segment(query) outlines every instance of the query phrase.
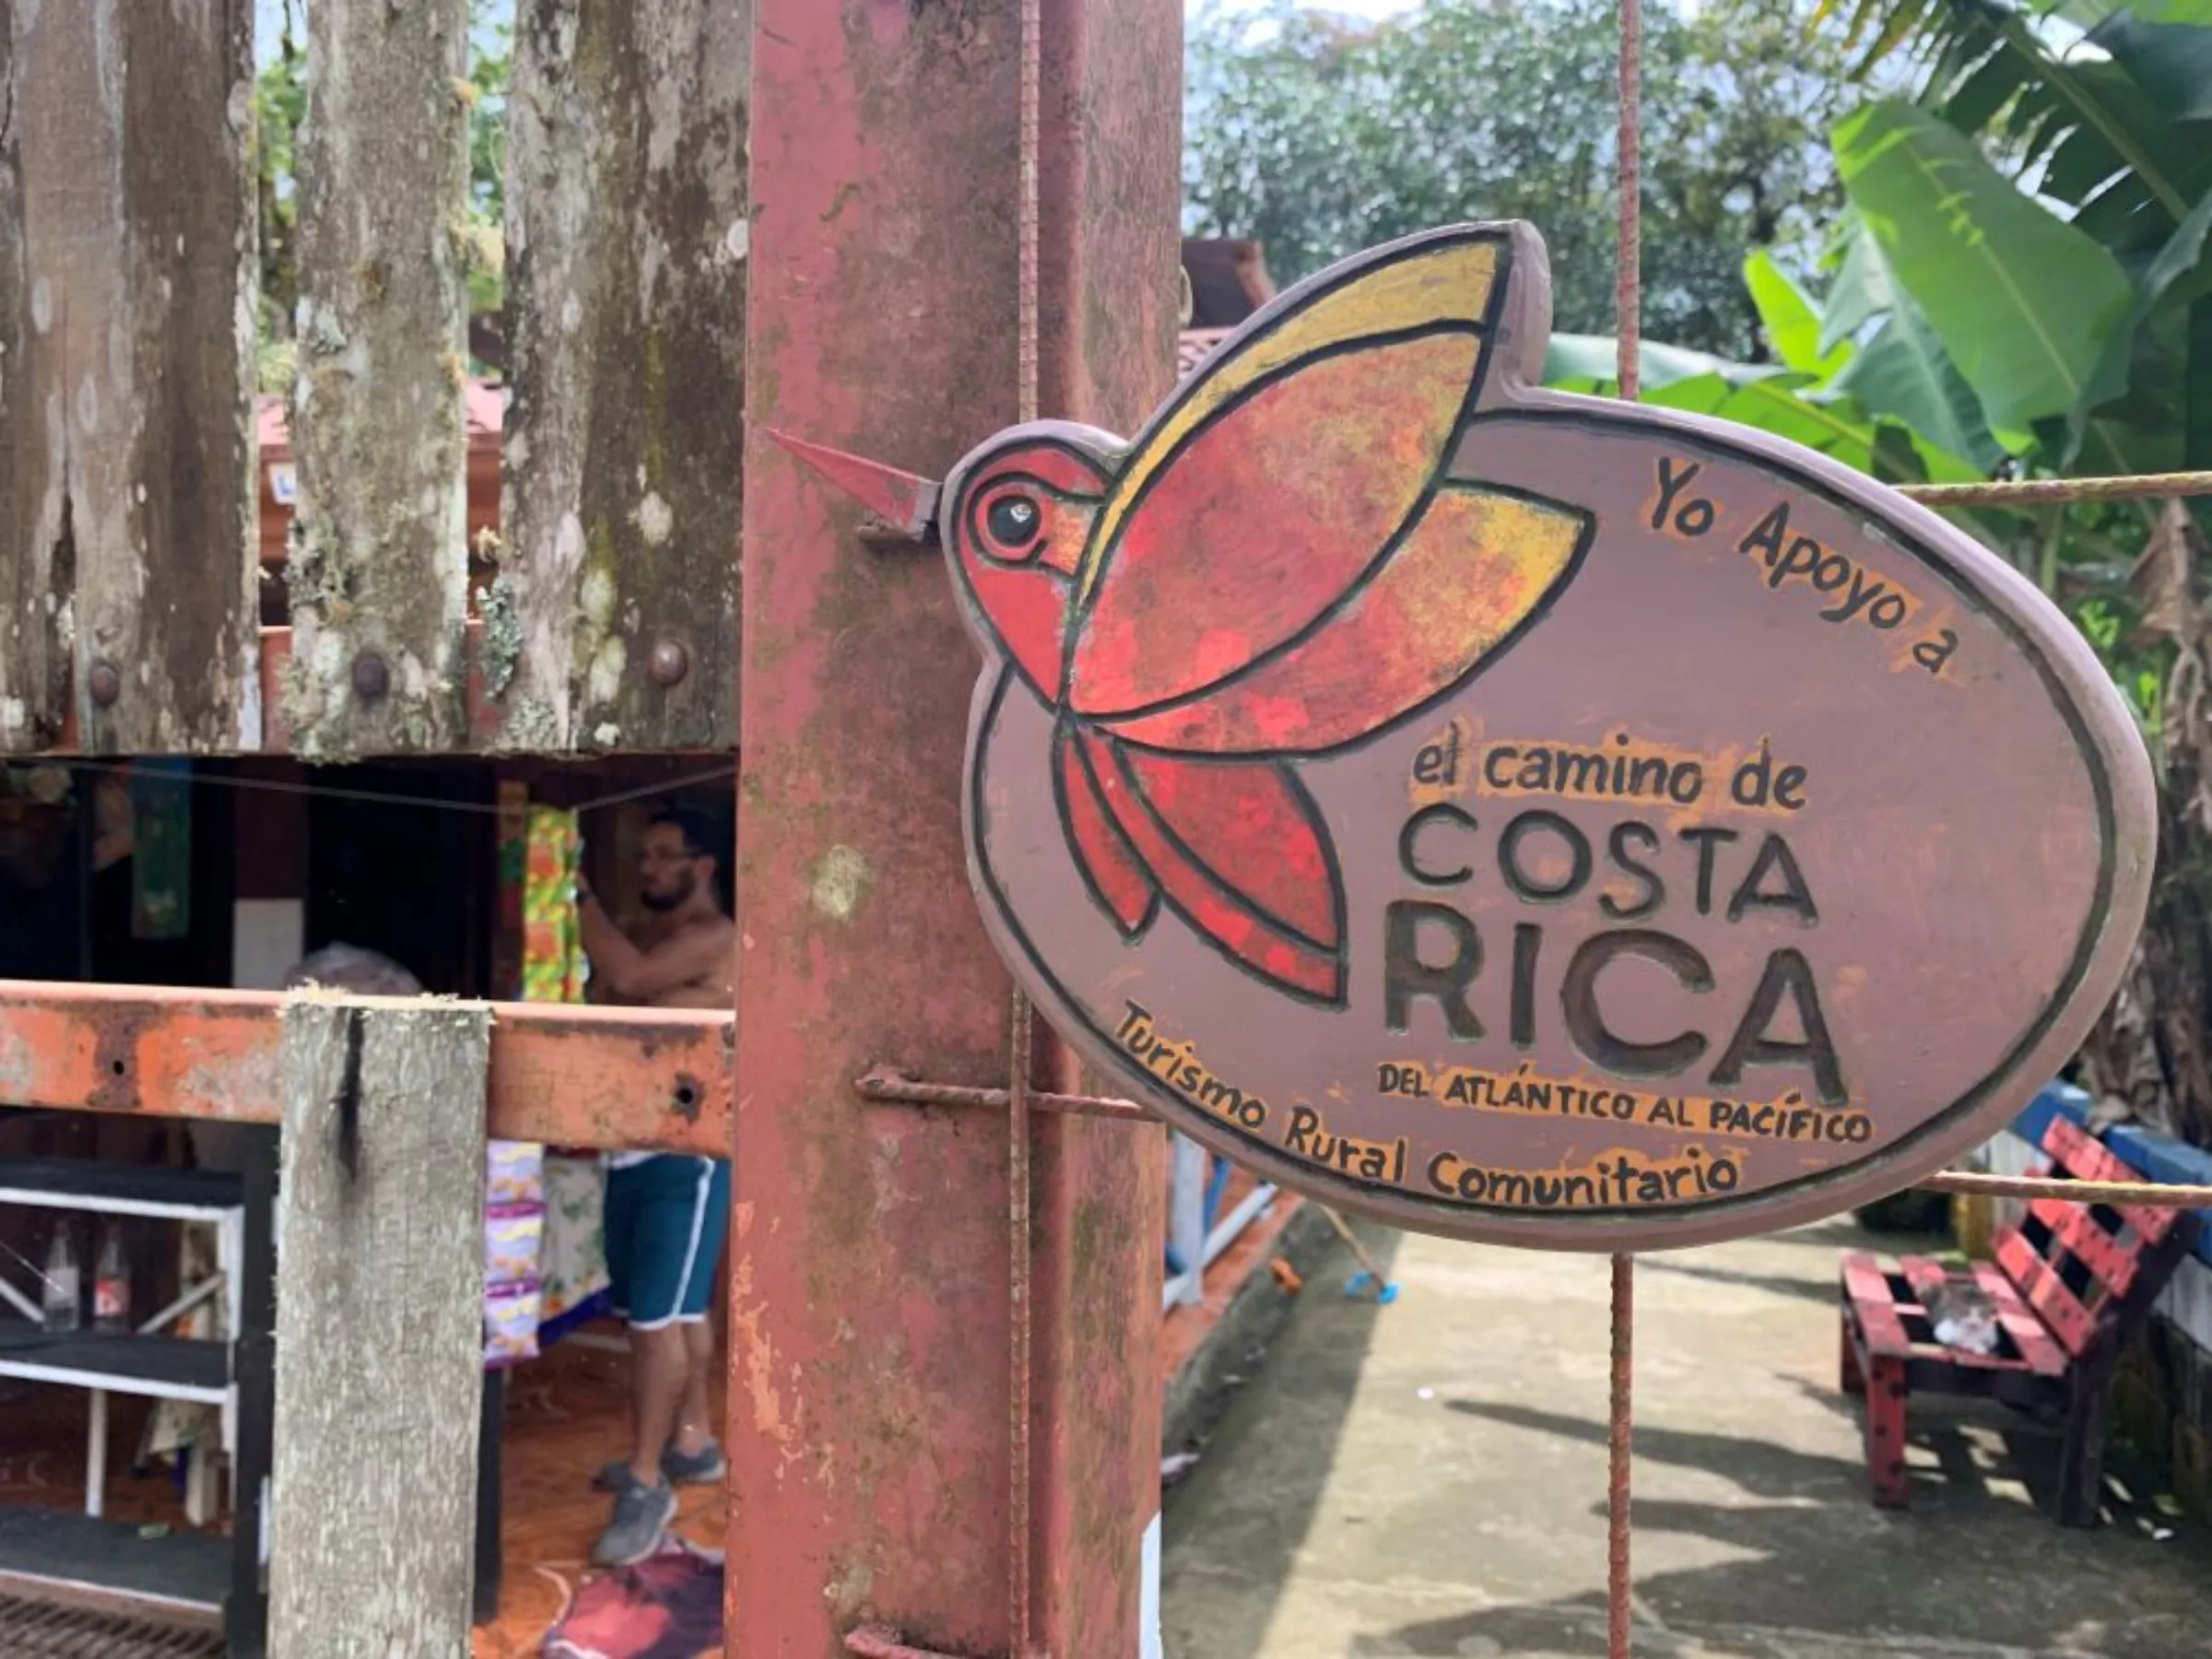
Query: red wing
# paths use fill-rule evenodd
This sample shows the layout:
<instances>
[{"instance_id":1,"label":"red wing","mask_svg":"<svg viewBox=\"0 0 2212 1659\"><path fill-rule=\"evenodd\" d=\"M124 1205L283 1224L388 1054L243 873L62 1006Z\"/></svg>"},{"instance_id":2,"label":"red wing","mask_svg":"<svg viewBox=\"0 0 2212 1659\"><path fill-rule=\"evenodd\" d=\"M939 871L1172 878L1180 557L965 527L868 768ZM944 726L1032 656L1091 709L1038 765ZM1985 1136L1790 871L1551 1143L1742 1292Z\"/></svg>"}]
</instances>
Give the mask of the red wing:
<instances>
[{"instance_id":1,"label":"red wing","mask_svg":"<svg viewBox=\"0 0 2212 1659\"><path fill-rule=\"evenodd\" d=\"M1124 769L1164 829L1196 863L1274 925L1332 951L1341 941L1342 928L1336 907L1338 888L1324 832L1311 798L1287 766L1195 762L1122 749Z\"/></svg>"},{"instance_id":2,"label":"red wing","mask_svg":"<svg viewBox=\"0 0 2212 1659\"><path fill-rule=\"evenodd\" d=\"M1067 700L1074 712L1096 719L1128 713L1201 690L1295 637L1338 603L1391 544L1434 480L1471 387L1483 340L1462 325L1314 355L1291 364L1196 427L1143 477L1126 479L1135 495L1098 557L1073 647Z\"/></svg>"},{"instance_id":3,"label":"red wing","mask_svg":"<svg viewBox=\"0 0 2212 1659\"><path fill-rule=\"evenodd\" d=\"M1064 724L1054 738L1054 785L1060 809L1078 866L1094 899L1112 916L1125 938L1133 938L1144 932L1157 912L1160 891L1153 877L1136 856L1102 794L1086 747L1104 747L1094 737L1087 742Z\"/></svg>"},{"instance_id":4,"label":"red wing","mask_svg":"<svg viewBox=\"0 0 2212 1659\"><path fill-rule=\"evenodd\" d=\"M1201 935L1245 969L1299 995L1335 1005L1344 999L1342 888L1318 812L1289 769L1277 763L1199 763L1134 753L1087 732L1078 740L1109 812L1171 903Z\"/></svg>"},{"instance_id":5,"label":"red wing","mask_svg":"<svg viewBox=\"0 0 2212 1659\"><path fill-rule=\"evenodd\" d=\"M1459 682L1512 634L1563 582L1586 537L1591 517L1579 511L1491 490L1453 485L1439 492L1374 575L1308 633L1195 696L1139 715L1102 723L1118 737L1155 748L1208 754L1313 753L1366 736Z\"/></svg>"}]
</instances>

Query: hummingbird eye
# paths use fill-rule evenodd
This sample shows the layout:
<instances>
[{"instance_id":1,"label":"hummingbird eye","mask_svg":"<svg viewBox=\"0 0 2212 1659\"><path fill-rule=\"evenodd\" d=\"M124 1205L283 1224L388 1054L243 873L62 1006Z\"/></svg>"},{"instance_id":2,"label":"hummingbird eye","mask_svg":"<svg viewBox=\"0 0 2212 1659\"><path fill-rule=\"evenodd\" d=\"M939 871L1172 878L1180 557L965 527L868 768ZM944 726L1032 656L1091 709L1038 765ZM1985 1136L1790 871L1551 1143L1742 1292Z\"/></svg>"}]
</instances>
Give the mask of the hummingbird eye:
<instances>
[{"instance_id":1,"label":"hummingbird eye","mask_svg":"<svg viewBox=\"0 0 2212 1659\"><path fill-rule=\"evenodd\" d=\"M1025 493L1006 493L991 502L985 512L984 524L989 536L1000 548L1010 551L1025 548L1037 535L1041 524L1041 512L1036 500Z\"/></svg>"}]
</instances>

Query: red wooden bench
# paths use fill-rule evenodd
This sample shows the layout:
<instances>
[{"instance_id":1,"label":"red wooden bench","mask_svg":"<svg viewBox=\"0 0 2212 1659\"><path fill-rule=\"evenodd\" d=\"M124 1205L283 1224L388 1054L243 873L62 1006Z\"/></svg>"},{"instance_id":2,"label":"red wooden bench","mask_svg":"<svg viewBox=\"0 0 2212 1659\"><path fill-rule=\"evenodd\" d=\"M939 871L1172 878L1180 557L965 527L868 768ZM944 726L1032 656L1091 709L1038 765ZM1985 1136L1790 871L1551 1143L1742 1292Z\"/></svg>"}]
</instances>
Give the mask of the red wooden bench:
<instances>
[{"instance_id":1,"label":"red wooden bench","mask_svg":"<svg viewBox=\"0 0 2212 1659\"><path fill-rule=\"evenodd\" d=\"M2158 1297L2194 1237L2195 1216L2181 1209L2092 1205L2049 1199L2033 1202L2023 1223L1997 1233L1994 1262L1973 1264L1971 1279L1996 1307L2000 1347L1987 1355L1946 1346L1936 1339L1928 1301L1947 1278L1945 1267L1929 1258L1907 1256L1889 1265L1868 1253L1847 1253L1841 1262L1841 1387L1866 1399L1865 1442L1874 1502L1901 1508L1909 1497L1905 1456L1907 1401L1911 1393L1984 1395L2025 1410L2065 1412L2065 1426L2055 1507L2061 1524L2094 1525L2100 1511L2106 1396L2119 1352ZM2067 1119L2054 1117L2042 1140L2051 1179L2139 1181L2139 1173Z\"/></svg>"}]
</instances>

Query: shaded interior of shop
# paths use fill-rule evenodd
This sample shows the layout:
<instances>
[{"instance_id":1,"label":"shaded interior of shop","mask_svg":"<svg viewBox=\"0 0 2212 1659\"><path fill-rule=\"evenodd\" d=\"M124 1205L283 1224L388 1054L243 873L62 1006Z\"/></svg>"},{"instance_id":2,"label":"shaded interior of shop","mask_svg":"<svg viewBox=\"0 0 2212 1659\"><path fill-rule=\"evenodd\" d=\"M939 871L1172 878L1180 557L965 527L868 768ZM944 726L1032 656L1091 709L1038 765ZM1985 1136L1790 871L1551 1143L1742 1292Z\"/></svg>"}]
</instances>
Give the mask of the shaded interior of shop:
<instances>
[{"instance_id":1,"label":"shaded interior of shop","mask_svg":"<svg viewBox=\"0 0 2212 1659\"><path fill-rule=\"evenodd\" d=\"M435 994L509 1001L524 995L524 886L538 830L580 836L580 868L618 921L651 926L636 899L639 841L655 811L675 806L699 812L724 838L723 902L727 903L734 757L694 754L567 764L450 759L318 768L276 759L136 763L60 760L0 764L0 979L274 990L309 952L340 942L391 957ZM588 1480L626 1434L628 1396L619 1326L605 1318L597 1210L598 1155L544 1148L545 1264L527 1289L534 1316L510 1332L510 1351L488 1354L488 1407L514 1426L501 1478L508 1556L524 1540L521 1571L492 1544L488 1616L501 1598L527 1604L515 1627L545 1630L545 1583L531 1568L582 1555L606 1510ZM218 1541L229 1531L229 1453L211 1419L180 1438L151 1399L110 1395L100 1510L105 1521ZM36 1516L85 1517L91 1399L86 1387L0 1375L0 1595L10 1570L39 1554L23 1530ZM49 1209L8 1203L0 1193L0 1277L37 1303L58 1228L68 1228L88 1324L95 1260L112 1233L122 1244L134 1326L203 1276L176 1219ZM20 1109L0 1100L0 1190L18 1159L62 1158L144 1170L191 1171L202 1154L181 1120ZM720 1494L693 1494L685 1523L717 1542ZM33 1340L21 1306L0 1305L0 1359L8 1329ZM189 1479L195 1456L210 1465L200 1489Z\"/></svg>"}]
</instances>

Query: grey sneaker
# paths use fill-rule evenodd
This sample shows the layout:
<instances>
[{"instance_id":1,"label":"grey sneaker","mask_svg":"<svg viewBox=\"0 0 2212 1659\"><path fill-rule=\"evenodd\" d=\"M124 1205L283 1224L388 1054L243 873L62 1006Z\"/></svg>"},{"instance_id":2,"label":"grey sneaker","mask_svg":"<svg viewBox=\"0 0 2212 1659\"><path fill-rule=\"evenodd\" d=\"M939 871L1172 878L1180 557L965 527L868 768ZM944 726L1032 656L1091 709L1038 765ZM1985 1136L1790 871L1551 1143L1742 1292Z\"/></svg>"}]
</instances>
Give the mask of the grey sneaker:
<instances>
[{"instance_id":1,"label":"grey sneaker","mask_svg":"<svg viewBox=\"0 0 2212 1659\"><path fill-rule=\"evenodd\" d=\"M718 1442L710 1439L697 1454L685 1454L671 1444L664 1453L661 1465L664 1477L674 1485L711 1484L721 1480L727 1472L726 1459ZM617 1459L605 1465L594 1477L593 1485L596 1489L618 1492L638 1483L628 1459Z\"/></svg>"},{"instance_id":2,"label":"grey sneaker","mask_svg":"<svg viewBox=\"0 0 2212 1659\"><path fill-rule=\"evenodd\" d=\"M594 1474L592 1483L594 1489L619 1492L637 1483L629 1459L618 1459L608 1463Z\"/></svg>"},{"instance_id":3,"label":"grey sneaker","mask_svg":"<svg viewBox=\"0 0 2212 1659\"><path fill-rule=\"evenodd\" d=\"M647 1486L633 1479L617 1493L610 1524L593 1548L593 1561L607 1567L626 1566L647 1559L659 1549L677 1510L676 1495L668 1485Z\"/></svg>"},{"instance_id":4,"label":"grey sneaker","mask_svg":"<svg viewBox=\"0 0 2212 1659\"><path fill-rule=\"evenodd\" d=\"M665 1476L674 1484L709 1484L722 1480L727 1473L726 1460L719 1442L710 1438L696 1453L684 1453L672 1444L663 1453L662 1466Z\"/></svg>"}]
</instances>

